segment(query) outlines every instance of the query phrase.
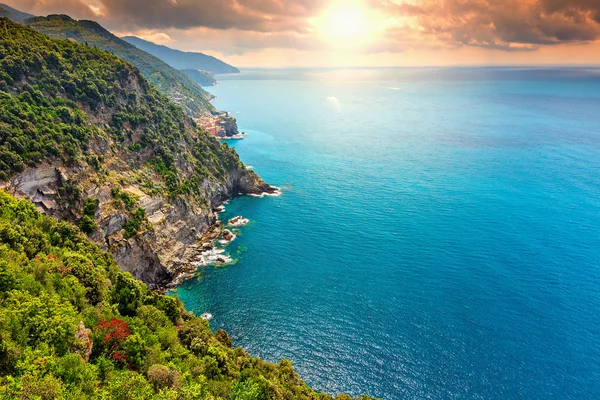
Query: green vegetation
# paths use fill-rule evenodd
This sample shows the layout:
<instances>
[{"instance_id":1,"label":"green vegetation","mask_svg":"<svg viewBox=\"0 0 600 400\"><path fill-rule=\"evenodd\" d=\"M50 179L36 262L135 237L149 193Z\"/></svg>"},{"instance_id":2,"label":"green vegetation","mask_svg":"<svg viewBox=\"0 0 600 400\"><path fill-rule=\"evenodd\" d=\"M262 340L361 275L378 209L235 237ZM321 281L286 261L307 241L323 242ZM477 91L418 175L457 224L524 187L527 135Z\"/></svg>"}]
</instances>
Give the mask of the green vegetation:
<instances>
[{"instance_id":1,"label":"green vegetation","mask_svg":"<svg viewBox=\"0 0 600 400\"><path fill-rule=\"evenodd\" d=\"M133 214L132 218L127 221L125 225L125 229L124 238L128 239L137 235L137 234L145 220L145 210L139 206Z\"/></svg>"},{"instance_id":2,"label":"green vegetation","mask_svg":"<svg viewBox=\"0 0 600 400\"><path fill-rule=\"evenodd\" d=\"M96 225L94 219L96 211L99 205L99 200L97 199L88 198L85 203L83 211L83 215L79 223L79 226L82 231L86 233L92 233L96 229Z\"/></svg>"},{"instance_id":3,"label":"green vegetation","mask_svg":"<svg viewBox=\"0 0 600 400\"><path fill-rule=\"evenodd\" d=\"M115 188L110 191L115 200L116 207L119 208L124 209L130 217L125 224L124 229L125 229L124 238L128 239L136 236L146 221L146 217L144 209L136 205L136 200L128 193Z\"/></svg>"},{"instance_id":4,"label":"green vegetation","mask_svg":"<svg viewBox=\"0 0 600 400\"><path fill-rule=\"evenodd\" d=\"M197 117L204 114L209 114L215 109L208 100L212 97L183 73L170 66L158 58L115 36L94 21L76 21L65 15L53 15L46 17L36 17L25 21L34 29L55 38L71 40L107 51L137 67L150 83L156 87L159 91L184 108L188 114Z\"/></svg>"},{"instance_id":5,"label":"green vegetation","mask_svg":"<svg viewBox=\"0 0 600 400\"><path fill-rule=\"evenodd\" d=\"M144 284L121 272L110 256L103 253L72 225L40 215L30 203L15 199L0 190L0 398L80 399L85 398L124 399L330 399L330 396L313 392L295 373L290 362L284 359L277 366L249 356L240 348L231 348L231 339L222 331L212 333L207 322L185 311L178 299L151 292ZM85 209L91 212L94 202L88 202Z\"/></svg>"},{"instance_id":6,"label":"green vegetation","mask_svg":"<svg viewBox=\"0 0 600 400\"><path fill-rule=\"evenodd\" d=\"M157 182L158 188L170 196L191 195L200 198L204 195L201 184L205 179L223 182L229 171L242 167L237 154L197 128L181 109L159 93L145 80L134 66L102 50L67 40L57 40L5 19L0 19L0 182L29 166L34 166L45 160L58 160L67 165L85 160L98 171L107 154L93 154L92 145L99 141L113 143L112 153L127 161L133 167L151 166L163 178L163 182Z\"/></svg>"}]
</instances>

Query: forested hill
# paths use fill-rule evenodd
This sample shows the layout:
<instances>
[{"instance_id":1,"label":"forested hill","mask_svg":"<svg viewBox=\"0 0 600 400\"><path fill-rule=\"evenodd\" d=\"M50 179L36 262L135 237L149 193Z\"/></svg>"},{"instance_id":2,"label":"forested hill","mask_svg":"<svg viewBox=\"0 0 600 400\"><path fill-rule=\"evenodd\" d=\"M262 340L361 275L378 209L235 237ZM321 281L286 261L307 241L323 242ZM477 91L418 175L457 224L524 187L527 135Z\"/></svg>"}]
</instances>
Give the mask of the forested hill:
<instances>
[{"instance_id":1,"label":"forested hill","mask_svg":"<svg viewBox=\"0 0 600 400\"><path fill-rule=\"evenodd\" d=\"M240 73L239 69L228 64L214 57L198 52L186 52L174 49L147 41L134 36L123 37L124 40L149 53L159 58L175 68L180 69L189 69L202 70L217 74Z\"/></svg>"},{"instance_id":2,"label":"forested hill","mask_svg":"<svg viewBox=\"0 0 600 400\"><path fill-rule=\"evenodd\" d=\"M260 193L270 188L255 173L245 168L234 151L199 129L181 108L156 91L133 65L105 51L69 40L57 40L4 18L0 22L0 186L34 201L39 209L60 219L76 222L105 250L114 255L121 268L150 284L160 286L166 284L186 266L194 255L189 249L217 218L211 209L237 194Z\"/></svg>"},{"instance_id":3,"label":"forested hill","mask_svg":"<svg viewBox=\"0 0 600 400\"><path fill-rule=\"evenodd\" d=\"M151 292L144 284L121 272L110 256L102 252L74 226L40 215L29 202L17 200L0 190L0 398L7 399L110 399L116 400L155 399L237 399L241 400L296 399L330 399L330 396L314 392L295 373L289 361L272 364L250 356L240 348L233 348L231 340L224 331L211 332L207 322L186 312L179 300Z\"/></svg>"},{"instance_id":4,"label":"forested hill","mask_svg":"<svg viewBox=\"0 0 600 400\"><path fill-rule=\"evenodd\" d=\"M192 121L184 115L181 109L159 93L145 80L134 66L98 48L66 40L57 40L3 18L0 22L0 171L0 181L14 173L51 158L56 158L67 164L76 163L92 151L91 144L100 137L104 141L120 143L118 151L128 153L133 160L163 164L167 167L175 163L175 158L193 146L205 145L210 153L209 159L196 160L209 177L222 178L229 166L236 166L239 162L234 152L223 153L224 149L217 141L197 131ZM177 193L177 185L168 185Z\"/></svg>"},{"instance_id":5,"label":"forested hill","mask_svg":"<svg viewBox=\"0 0 600 400\"><path fill-rule=\"evenodd\" d=\"M209 114L215 109L209 102L211 95L205 91L196 83L183 73L170 66L158 58L117 37L94 21L81 20L77 21L65 15L51 15L46 17L37 17L26 20L27 24L36 30L54 38L71 40L107 51L131 63L137 67L151 84L177 104L181 105L188 114L194 117Z\"/></svg>"}]
</instances>

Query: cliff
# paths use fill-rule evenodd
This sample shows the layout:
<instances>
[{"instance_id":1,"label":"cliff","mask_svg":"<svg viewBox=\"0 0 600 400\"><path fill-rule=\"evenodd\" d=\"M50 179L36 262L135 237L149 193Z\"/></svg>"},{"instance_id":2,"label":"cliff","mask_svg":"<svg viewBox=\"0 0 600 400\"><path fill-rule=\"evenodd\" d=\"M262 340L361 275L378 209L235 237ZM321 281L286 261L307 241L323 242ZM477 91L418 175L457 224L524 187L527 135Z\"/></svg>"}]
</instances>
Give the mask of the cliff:
<instances>
[{"instance_id":1,"label":"cliff","mask_svg":"<svg viewBox=\"0 0 600 400\"><path fill-rule=\"evenodd\" d=\"M0 25L0 86L0 184L10 193L30 199L40 212L76 223L104 250L110 252L123 270L154 287L163 287L194 257L197 240L216 220L213 209L227 199L239 195L273 190L253 172L246 169L234 151L203 132L181 109L155 90L134 66L104 51L67 40L56 40L2 18Z\"/></svg>"}]
</instances>

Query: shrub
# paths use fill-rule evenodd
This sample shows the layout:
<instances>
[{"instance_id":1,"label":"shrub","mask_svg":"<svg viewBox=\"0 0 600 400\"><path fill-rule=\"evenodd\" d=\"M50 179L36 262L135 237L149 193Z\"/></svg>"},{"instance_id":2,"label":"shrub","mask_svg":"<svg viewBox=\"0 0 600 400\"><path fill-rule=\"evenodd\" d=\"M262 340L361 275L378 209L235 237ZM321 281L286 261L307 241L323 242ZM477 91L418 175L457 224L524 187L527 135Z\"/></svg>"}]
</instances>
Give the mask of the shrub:
<instances>
[{"instance_id":1,"label":"shrub","mask_svg":"<svg viewBox=\"0 0 600 400\"><path fill-rule=\"evenodd\" d=\"M79 224L79 228L84 232L88 234L89 234L95 231L97 226L93 218L87 215L84 215L81 219Z\"/></svg>"},{"instance_id":2,"label":"shrub","mask_svg":"<svg viewBox=\"0 0 600 400\"><path fill-rule=\"evenodd\" d=\"M219 329L215 334L215 338L220 342L226 346L230 348L231 348L232 344L232 340L231 339L225 331L221 329Z\"/></svg>"},{"instance_id":3,"label":"shrub","mask_svg":"<svg viewBox=\"0 0 600 400\"><path fill-rule=\"evenodd\" d=\"M147 374L148 376L148 380L154 387L156 391L160 391L160 389L177 387L179 385L179 381L181 374L164 366L159 364L155 364L150 367Z\"/></svg>"}]
</instances>

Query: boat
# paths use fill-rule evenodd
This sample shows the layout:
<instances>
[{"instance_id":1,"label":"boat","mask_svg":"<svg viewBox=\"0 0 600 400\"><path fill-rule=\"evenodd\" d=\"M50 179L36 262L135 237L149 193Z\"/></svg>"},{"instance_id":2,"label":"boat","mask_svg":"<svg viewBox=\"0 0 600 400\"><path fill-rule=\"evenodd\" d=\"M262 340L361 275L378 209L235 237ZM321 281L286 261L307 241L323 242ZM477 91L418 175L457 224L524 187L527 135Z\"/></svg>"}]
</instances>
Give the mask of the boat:
<instances>
[{"instance_id":1,"label":"boat","mask_svg":"<svg viewBox=\"0 0 600 400\"><path fill-rule=\"evenodd\" d=\"M212 314L208 313L203 313L201 316L202 319L209 321L213 318Z\"/></svg>"}]
</instances>

